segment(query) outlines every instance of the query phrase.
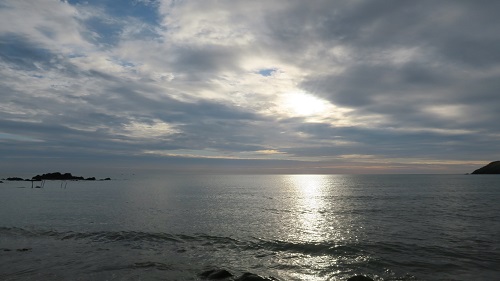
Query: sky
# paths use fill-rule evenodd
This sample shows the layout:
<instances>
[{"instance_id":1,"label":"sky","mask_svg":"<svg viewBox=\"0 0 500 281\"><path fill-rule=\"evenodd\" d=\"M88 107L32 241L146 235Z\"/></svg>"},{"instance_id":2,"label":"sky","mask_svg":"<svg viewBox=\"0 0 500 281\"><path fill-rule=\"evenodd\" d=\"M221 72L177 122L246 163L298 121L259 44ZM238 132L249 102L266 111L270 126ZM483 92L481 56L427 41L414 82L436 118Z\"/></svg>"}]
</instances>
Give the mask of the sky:
<instances>
[{"instance_id":1,"label":"sky","mask_svg":"<svg viewBox=\"0 0 500 281\"><path fill-rule=\"evenodd\" d=\"M154 169L167 172L263 173L466 173L500 158L500 1L451 1L285 0L269 1L199 0L91 0L87 1L25 0L0 0L0 170L7 172L25 171L42 172L117 169Z\"/></svg>"}]
</instances>

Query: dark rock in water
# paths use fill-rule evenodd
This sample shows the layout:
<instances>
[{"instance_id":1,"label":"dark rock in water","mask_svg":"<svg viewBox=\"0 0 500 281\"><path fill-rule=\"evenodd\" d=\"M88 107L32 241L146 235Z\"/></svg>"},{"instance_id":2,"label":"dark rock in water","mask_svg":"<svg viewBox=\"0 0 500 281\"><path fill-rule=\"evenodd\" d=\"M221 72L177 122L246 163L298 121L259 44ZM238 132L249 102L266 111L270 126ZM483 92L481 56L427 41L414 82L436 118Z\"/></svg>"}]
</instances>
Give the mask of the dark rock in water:
<instances>
[{"instance_id":1,"label":"dark rock in water","mask_svg":"<svg viewBox=\"0 0 500 281\"><path fill-rule=\"evenodd\" d=\"M471 173L474 174L500 174L500 161L494 161L481 168L478 169Z\"/></svg>"},{"instance_id":2,"label":"dark rock in water","mask_svg":"<svg viewBox=\"0 0 500 281\"><path fill-rule=\"evenodd\" d=\"M368 277L361 275L355 275L357 276L350 277L350 278L346 280L349 281L374 281L374 280Z\"/></svg>"},{"instance_id":3,"label":"dark rock in water","mask_svg":"<svg viewBox=\"0 0 500 281\"><path fill-rule=\"evenodd\" d=\"M94 177L90 177L88 178L84 179L90 181L94 181L97 179Z\"/></svg>"},{"instance_id":4,"label":"dark rock in water","mask_svg":"<svg viewBox=\"0 0 500 281\"><path fill-rule=\"evenodd\" d=\"M247 273L249 272L245 273L236 279L234 280L237 281L276 281L277 279L270 277L268 278L264 277L251 273Z\"/></svg>"},{"instance_id":5,"label":"dark rock in water","mask_svg":"<svg viewBox=\"0 0 500 281\"><path fill-rule=\"evenodd\" d=\"M212 280L219 279L223 279L228 278L233 276L231 273L224 269L213 269L211 270L207 270L200 274L200 276L206 279L210 279Z\"/></svg>"},{"instance_id":6,"label":"dark rock in water","mask_svg":"<svg viewBox=\"0 0 500 281\"><path fill-rule=\"evenodd\" d=\"M17 249L16 251L21 252L27 252L33 250L30 248L19 248L21 249Z\"/></svg>"}]
</instances>

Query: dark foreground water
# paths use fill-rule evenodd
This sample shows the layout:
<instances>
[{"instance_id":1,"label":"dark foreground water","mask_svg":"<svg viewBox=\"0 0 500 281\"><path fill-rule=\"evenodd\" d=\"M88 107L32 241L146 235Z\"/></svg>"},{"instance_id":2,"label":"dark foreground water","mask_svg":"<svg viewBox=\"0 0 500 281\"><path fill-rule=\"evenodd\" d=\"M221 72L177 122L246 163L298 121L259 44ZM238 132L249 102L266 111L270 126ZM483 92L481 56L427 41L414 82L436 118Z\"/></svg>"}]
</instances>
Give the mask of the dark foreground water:
<instances>
[{"instance_id":1,"label":"dark foreground water","mask_svg":"<svg viewBox=\"0 0 500 281\"><path fill-rule=\"evenodd\" d=\"M0 184L0 280L200 280L199 273L212 268L224 268L236 275L249 272L284 280L344 280L355 274L365 274L376 280L500 280L500 176L432 175L375 175L211 176L184 176L180 175L97 182L68 182L66 189L60 187L60 182L47 182L44 189L30 189L31 183L7 182Z\"/></svg>"}]
</instances>

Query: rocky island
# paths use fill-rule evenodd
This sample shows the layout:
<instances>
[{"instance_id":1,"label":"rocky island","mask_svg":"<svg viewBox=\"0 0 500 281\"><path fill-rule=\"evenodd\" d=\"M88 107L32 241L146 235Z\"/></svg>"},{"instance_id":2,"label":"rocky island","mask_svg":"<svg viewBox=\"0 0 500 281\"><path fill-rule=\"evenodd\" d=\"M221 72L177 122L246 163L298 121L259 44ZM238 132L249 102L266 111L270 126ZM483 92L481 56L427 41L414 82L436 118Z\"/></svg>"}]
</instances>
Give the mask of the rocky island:
<instances>
[{"instance_id":1,"label":"rocky island","mask_svg":"<svg viewBox=\"0 0 500 281\"><path fill-rule=\"evenodd\" d=\"M478 169L471 173L474 174L500 174L500 161L495 161L490 163L485 166Z\"/></svg>"},{"instance_id":2,"label":"rocky island","mask_svg":"<svg viewBox=\"0 0 500 281\"><path fill-rule=\"evenodd\" d=\"M66 173L54 172L55 173L50 173L39 175L34 176L30 179L25 179L17 177L10 177L5 179L5 180L10 181L33 181L52 180L72 180L76 181L81 180L95 181L96 179L95 177L91 177L85 178L81 176L74 176L70 173ZM111 180L109 177L108 178L100 179L101 180Z\"/></svg>"}]
</instances>

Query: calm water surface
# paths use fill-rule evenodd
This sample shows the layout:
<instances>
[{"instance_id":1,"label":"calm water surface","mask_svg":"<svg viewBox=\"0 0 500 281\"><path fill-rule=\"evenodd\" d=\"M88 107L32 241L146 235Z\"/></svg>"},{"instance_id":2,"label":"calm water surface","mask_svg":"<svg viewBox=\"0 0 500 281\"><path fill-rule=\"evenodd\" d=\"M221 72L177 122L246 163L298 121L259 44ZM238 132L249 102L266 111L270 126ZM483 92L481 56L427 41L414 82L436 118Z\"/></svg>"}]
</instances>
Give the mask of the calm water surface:
<instances>
[{"instance_id":1,"label":"calm water surface","mask_svg":"<svg viewBox=\"0 0 500 281\"><path fill-rule=\"evenodd\" d=\"M240 175L165 175L91 182L69 182L64 190L58 181L48 181L43 189L30 189L31 184L23 182L5 182L0 185L0 280L199 280L198 274L210 268L224 268L236 275L246 272L275 277L279 280L344 280L355 274L365 274L377 280L500 280L500 176L431 175Z\"/></svg>"}]
</instances>

